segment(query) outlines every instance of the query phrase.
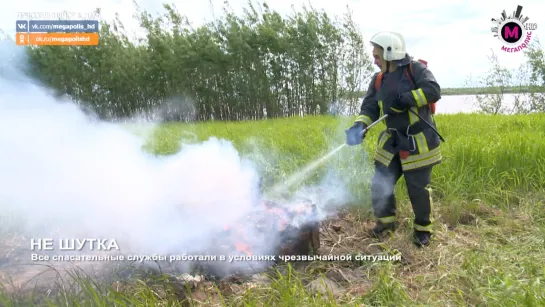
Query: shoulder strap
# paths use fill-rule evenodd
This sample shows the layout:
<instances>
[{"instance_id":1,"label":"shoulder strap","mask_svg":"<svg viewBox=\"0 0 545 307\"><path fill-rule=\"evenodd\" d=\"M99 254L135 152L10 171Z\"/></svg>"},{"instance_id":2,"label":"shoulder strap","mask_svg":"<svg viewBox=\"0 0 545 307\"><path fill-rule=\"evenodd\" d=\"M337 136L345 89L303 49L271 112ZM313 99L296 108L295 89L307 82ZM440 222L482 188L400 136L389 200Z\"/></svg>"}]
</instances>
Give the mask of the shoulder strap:
<instances>
[{"instance_id":1,"label":"shoulder strap","mask_svg":"<svg viewBox=\"0 0 545 307\"><path fill-rule=\"evenodd\" d=\"M410 68L405 70L406 74L414 85L416 85L413 68L412 66L412 62L408 65L409 67ZM380 87L383 75L380 71L375 81L375 89L379 91ZM427 61L420 59L417 60L422 63L426 66L427 66Z\"/></svg>"},{"instance_id":2,"label":"shoulder strap","mask_svg":"<svg viewBox=\"0 0 545 307\"><path fill-rule=\"evenodd\" d=\"M412 61L409 65L409 69L410 70L406 71L408 77L409 77L413 84L416 84L415 80L414 73L412 65ZM419 62L423 64L427 67L427 61L420 59L418 59L418 63Z\"/></svg>"},{"instance_id":3,"label":"shoulder strap","mask_svg":"<svg viewBox=\"0 0 545 307\"><path fill-rule=\"evenodd\" d=\"M416 83L413 70L412 63L412 62L408 65L409 67L409 69L405 69L406 74L409 78L413 84L414 85L416 85Z\"/></svg>"},{"instance_id":4,"label":"shoulder strap","mask_svg":"<svg viewBox=\"0 0 545 307\"><path fill-rule=\"evenodd\" d=\"M378 91L380 88L383 75L382 72L379 72L375 81L375 89Z\"/></svg>"},{"instance_id":5,"label":"shoulder strap","mask_svg":"<svg viewBox=\"0 0 545 307\"><path fill-rule=\"evenodd\" d=\"M408 70L406 70L407 75L410 79L414 85L416 85L413 68L412 66L412 62L411 62ZM429 102L429 106L432 114L433 116L436 112L436 102ZM420 59L417 61L423 64L427 67L427 61Z\"/></svg>"}]
</instances>

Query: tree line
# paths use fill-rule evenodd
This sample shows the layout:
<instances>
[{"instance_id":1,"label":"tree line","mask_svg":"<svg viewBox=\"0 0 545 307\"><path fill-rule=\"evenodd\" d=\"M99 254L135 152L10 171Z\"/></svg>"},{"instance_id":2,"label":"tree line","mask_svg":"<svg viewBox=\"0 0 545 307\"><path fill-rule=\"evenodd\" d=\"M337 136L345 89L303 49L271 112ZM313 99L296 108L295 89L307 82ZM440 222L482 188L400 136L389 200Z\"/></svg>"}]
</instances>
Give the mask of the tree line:
<instances>
[{"instance_id":1,"label":"tree line","mask_svg":"<svg viewBox=\"0 0 545 307\"><path fill-rule=\"evenodd\" d=\"M28 73L52 89L60 96L67 96L104 119L117 119L138 116L157 117L164 120L189 121L224 120L246 120L332 113L356 114L373 70L366 44L348 9L343 18L333 18L322 12L304 7L284 17L265 4L259 5L250 2L241 17L234 14L226 1L222 17L198 27L191 26L189 19L178 12L174 6L164 4L165 14L155 17L140 9L135 16L144 34L141 38L129 37L121 21L101 22L99 46L33 46L27 48L30 66ZM512 113L545 112L545 56L539 42L535 42L525 50L526 64L516 71L504 68L492 52L490 71L479 79L470 81L469 87L488 88L485 93L476 93L477 105L484 113L496 113L505 111L506 94L518 92Z\"/></svg>"},{"instance_id":2,"label":"tree line","mask_svg":"<svg viewBox=\"0 0 545 307\"><path fill-rule=\"evenodd\" d=\"M360 101L357 91L368 84L373 67L364 41L349 11L341 18L331 18L325 13L304 7L285 18L264 3L258 8L251 2L248 7L240 17L233 13L226 4L223 17L198 27L192 27L188 18L180 14L173 5L164 5L166 13L155 18L145 11L139 11L136 17L145 34L141 39L130 38L118 17L111 23L102 22L99 32L100 42L98 46L33 46L28 48L31 75L55 90L59 96L65 96L91 109L102 119L118 119L138 115L153 116L160 115L162 119L184 121L227 120L248 120L303 115L313 115L337 112L336 108L350 106L349 112L356 114Z\"/></svg>"},{"instance_id":3,"label":"tree line","mask_svg":"<svg viewBox=\"0 0 545 307\"><path fill-rule=\"evenodd\" d=\"M525 114L537 112L545 112L545 53L538 39L524 49L525 63L514 69L508 68L503 65L494 51L488 56L490 67L488 71L477 79L468 78L466 82L470 87L478 86L487 90L483 91L475 92L475 104L479 111L488 114ZM508 95L513 99L510 103Z\"/></svg>"}]
</instances>

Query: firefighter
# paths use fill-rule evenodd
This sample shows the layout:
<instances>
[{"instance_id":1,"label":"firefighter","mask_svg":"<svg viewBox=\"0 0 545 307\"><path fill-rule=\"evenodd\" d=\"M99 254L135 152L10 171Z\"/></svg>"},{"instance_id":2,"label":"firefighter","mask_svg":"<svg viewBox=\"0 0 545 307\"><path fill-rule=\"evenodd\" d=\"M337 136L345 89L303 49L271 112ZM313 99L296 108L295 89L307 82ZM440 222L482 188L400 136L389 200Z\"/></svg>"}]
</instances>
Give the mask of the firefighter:
<instances>
[{"instance_id":1,"label":"firefighter","mask_svg":"<svg viewBox=\"0 0 545 307\"><path fill-rule=\"evenodd\" d=\"M389 114L385 120L386 128L378 136L377 148L374 156L375 172L371 185L371 198L373 210L377 220L371 234L378 237L386 231L394 231L398 226L396 215L396 200L393 189L400 177L404 176L414 215L414 243L420 247L429 244L432 233L432 203L430 183L433 166L441 163L440 140L433 118L435 104L441 97L440 88L431 71L422 62L413 60L407 53L404 38L400 34L392 32L379 32L371 38L375 63L382 70L373 76L366 94L362 102L360 111L353 126L346 131L348 145L360 145L365 137L364 128L385 114Z\"/></svg>"}]
</instances>

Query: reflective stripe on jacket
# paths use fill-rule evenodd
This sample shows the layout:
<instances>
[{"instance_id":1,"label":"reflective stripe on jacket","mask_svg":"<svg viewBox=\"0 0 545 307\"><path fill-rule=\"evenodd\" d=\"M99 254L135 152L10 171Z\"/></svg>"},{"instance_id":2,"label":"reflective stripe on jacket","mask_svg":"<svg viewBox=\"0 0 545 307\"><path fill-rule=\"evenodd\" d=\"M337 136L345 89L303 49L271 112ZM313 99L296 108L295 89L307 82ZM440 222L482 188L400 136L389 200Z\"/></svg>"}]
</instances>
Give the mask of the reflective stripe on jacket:
<instances>
[{"instance_id":1,"label":"reflective stripe on jacket","mask_svg":"<svg viewBox=\"0 0 545 307\"><path fill-rule=\"evenodd\" d=\"M423 64L407 56L405 63L412 63L416 85L414 85L404 71L405 67L400 67L394 72L384 74L379 91L375 90L375 83L378 73L374 75L369 85L368 91L363 100L360 111L356 121L362 122L367 126L384 114L386 109L390 108L389 101L401 94L401 98L409 103L413 111L418 114L435 128L435 122L427 103L433 101L437 102L441 97L441 89L430 70ZM387 128L379 134L375 156L376 161L388 165L396 153L402 150L408 150L409 154L406 159L401 159L403 171L409 171L440 163L442 159L440 148L440 137L414 114L408 111L386 117L385 123Z\"/></svg>"}]
</instances>

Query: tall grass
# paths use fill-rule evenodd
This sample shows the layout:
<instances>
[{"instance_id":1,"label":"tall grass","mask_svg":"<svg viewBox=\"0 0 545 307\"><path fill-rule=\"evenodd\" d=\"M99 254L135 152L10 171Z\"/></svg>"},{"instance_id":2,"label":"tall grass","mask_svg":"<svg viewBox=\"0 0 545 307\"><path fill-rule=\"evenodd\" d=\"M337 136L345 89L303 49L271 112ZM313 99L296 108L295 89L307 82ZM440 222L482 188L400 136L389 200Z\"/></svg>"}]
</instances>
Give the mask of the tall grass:
<instances>
[{"instance_id":1,"label":"tall grass","mask_svg":"<svg viewBox=\"0 0 545 307\"><path fill-rule=\"evenodd\" d=\"M544 114L514 116L494 115L457 114L436 116L437 125L446 142L442 143L444 162L435 168L433 182L437 195L442 198L462 200L485 199L497 205L508 206L530 192L542 190L545 186L545 118ZM305 117L307 118L284 119L235 123L207 123L194 125L166 124L156 131L155 138L149 144L148 149L157 153L170 154L179 150L180 140L188 131L199 136L199 141L213 136L231 140L243 154L247 154L268 167L264 168L264 177L270 181L278 180L324 154L344 141L344 130L351 125L350 119L338 119L331 117ZM378 133L381 129L381 125L374 127L361 147L349 148L335 159L329 166L341 172L356 194L361 189L361 178L369 178L361 174L372 172L371 160Z\"/></svg>"},{"instance_id":2,"label":"tall grass","mask_svg":"<svg viewBox=\"0 0 545 307\"><path fill-rule=\"evenodd\" d=\"M406 244L411 228L404 223L395 238L382 244L381 248L401 250L407 261L400 263L381 263L365 264L356 268L371 285L364 290L335 296L331 293L314 296L306 286L309 276L332 269L333 264L317 264L314 273L296 271L289 267L285 272L276 274L271 283L229 295L219 288L210 289L208 293L220 305L245 306L321 306L325 305L368 306L545 306L544 264L545 252L545 114L517 116L459 114L435 116L439 130L446 140L442 145L444 162L435 168L433 178L435 213L438 217L436 241L429 249L419 250ZM351 125L352 119L327 117L298 118L233 123L165 124L155 130L145 149L160 155L172 154L180 150L181 141L197 142L212 137L230 139L242 154L256 161L263 174L265 186L271 186L344 142L344 130ZM109 284L95 284L91 278L76 275L79 287L63 291L57 296L39 299L60 306L183 306L179 290L165 280L153 280L145 276L134 280L130 287L119 289ZM355 204L361 209L369 209L369 181L373 172L372 155L381 126L377 126L368 135L363 146L347 147L306 182L315 182L332 169L355 195ZM0 298L1 306L28 306L33 298L4 291ZM396 190L400 198L400 215L410 219L410 209L402 179Z\"/></svg>"}]
</instances>

